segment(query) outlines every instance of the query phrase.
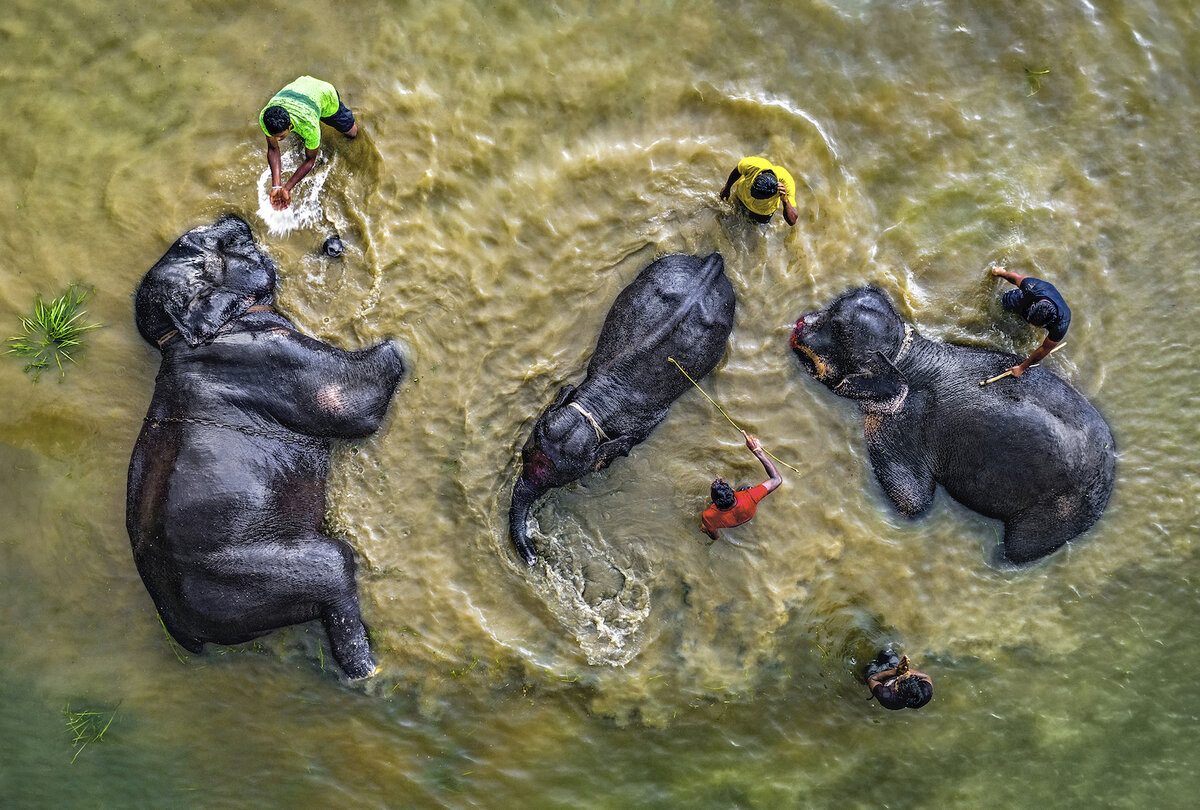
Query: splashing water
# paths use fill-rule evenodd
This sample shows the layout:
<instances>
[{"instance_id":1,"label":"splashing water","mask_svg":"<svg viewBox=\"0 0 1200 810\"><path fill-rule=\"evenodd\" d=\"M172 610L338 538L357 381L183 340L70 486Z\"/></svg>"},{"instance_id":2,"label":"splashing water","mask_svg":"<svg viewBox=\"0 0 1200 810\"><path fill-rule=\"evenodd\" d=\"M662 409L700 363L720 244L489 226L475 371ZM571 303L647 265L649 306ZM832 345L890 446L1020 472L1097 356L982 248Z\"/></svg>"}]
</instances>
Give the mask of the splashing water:
<instances>
[{"instance_id":1,"label":"splashing water","mask_svg":"<svg viewBox=\"0 0 1200 810\"><path fill-rule=\"evenodd\" d=\"M625 666L637 657L642 647L641 628L650 613L651 603L647 582L653 574L645 560L621 560L600 541L596 541L572 519L564 518L558 533L561 540L549 542L556 549L553 558L544 560L540 578L533 584L568 631L572 633L591 665ZM535 519L530 520L530 535L548 540Z\"/></svg>"},{"instance_id":2,"label":"splashing water","mask_svg":"<svg viewBox=\"0 0 1200 810\"><path fill-rule=\"evenodd\" d=\"M283 210L275 210L271 205L269 195L271 177L269 168L264 170L258 180L258 215L267 227L270 235L283 236L295 230L317 226L327 221L320 198L327 177L337 162L337 155L327 156L323 154L318 157L316 166L292 190L290 206ZM281 156L281 168L284 176L290 176L300 162L297 151L286 151Z\"/></svg>"}]
</instances>

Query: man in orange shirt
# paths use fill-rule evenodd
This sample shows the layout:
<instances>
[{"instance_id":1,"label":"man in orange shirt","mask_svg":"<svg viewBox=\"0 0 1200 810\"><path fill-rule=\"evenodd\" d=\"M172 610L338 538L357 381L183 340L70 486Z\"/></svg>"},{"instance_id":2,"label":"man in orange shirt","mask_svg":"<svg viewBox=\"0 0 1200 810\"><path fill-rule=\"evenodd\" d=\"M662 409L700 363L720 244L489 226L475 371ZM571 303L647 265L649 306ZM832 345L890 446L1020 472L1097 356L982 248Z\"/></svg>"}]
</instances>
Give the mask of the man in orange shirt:
<instances>
[{"instance_id":1,"label":"man in orange shirt","mask_svg":"<svg viewBox=\"0 0 1200 810\"><path fill-rule=\"evenodd\" d=\"M714 541L718 539L718 530L738 526L751 520L757 511L758 503L782 483L782 478L757 439L752 435L742 431L746 439L746 445L764 466L769 478L756 487L735 491L721 478L715 479L711 486L712 503L702 514L701 529Z\"/></svg>"}]
</instances>

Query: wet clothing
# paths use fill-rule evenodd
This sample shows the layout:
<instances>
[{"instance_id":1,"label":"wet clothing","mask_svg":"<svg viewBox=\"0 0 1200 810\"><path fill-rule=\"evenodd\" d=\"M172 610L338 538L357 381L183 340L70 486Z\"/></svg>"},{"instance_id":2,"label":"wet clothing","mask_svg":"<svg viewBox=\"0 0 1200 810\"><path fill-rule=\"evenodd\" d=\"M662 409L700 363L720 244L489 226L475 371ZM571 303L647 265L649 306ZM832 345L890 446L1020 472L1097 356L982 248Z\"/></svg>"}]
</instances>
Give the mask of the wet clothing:
<instances>
[{"instance_id":1,"label":"wet clothing","mask_svg":"<svg viewBox=\"0 0 1200 810\"><path fill-rule=\"evenodd\" d=\"M739 176L730 189L731 196L740 203L760 222L766 222L779 208L781 203L777 193L766 199L755 198L751 192L754 181L762 171L772 170L778 181L785 184L788 189L788 201L794 208L796 204L796 183L788 171L761 157L752 156L743 158L737 165Z\"/></svg>"},{"instance_id":2,"label":"wet clothing","mask_svg":"<svg viewBox=\"0 0 1200 810\"><path fill-rule=\"evenodd\" d=\"M1053 284L1027 275L1022 281L1017 290L1010 290L1003 295L1001 303L1006 310L1014 312L1027 321L1029 309L1035 302L1043 300L1048 301L1056 308L1056 316L1045 325L1050 340L1060 342L1066 335L1071 319L1071 311Z\"/></svg>"},{"instance_id":3,"label":"wet clothing","mask_svg":"<svg viewBox=\"0 0 1200 810\"><path fill-rule=\"evenodd\" d=\"M735 504L729 510L721 510L713 503L702 513L702 525L706 530L715 532L720 529L738 526L747 522L753 518L757 510L758 503L770 492L763 483L748 490L742 490L735 493Z\"/></svg>"},{"instance_id":4,"label":"wet clothing","mask_svg":"<svg viewBox=\"0 0 1200 810\"><path fill-rule=\"evenodd\" d=\"M922 695L920 702L916 705L909 706L900 696L895 686L898 679L893 677L875 686L872 690L872 694L884 708L891 710L898 710L908 708L918 709L925 705L932 699L933 691L931 680L926 676L914 674L910 676L917 679Z\"/></svg>"},{"instance_id":5,"label":"wet clothing","mask_svg":"<svg viewBox=\"0 0 1200 810\"><path fill-rule=\"evenodd\" d=\"M280 106L288 112L294 130L303 141L306 149L317 149L320 144L320 123L324 122L344 133L349 131L355 124L352 112L341 102L338 92L331 84L309 76L301 76L276 93L260 113L260 126L265 135L271 137L263 120L266 109L273 106Z\"/></svg>"},{"instance_id":6,"label":"wet clothing","mask_svg":"<svg viewBox=\"0 0 1200 810\"><path fill-rule=\"evenodd\" d=\"M925 705L932 699L933 693L932 683L928 676L912 673L918 680L922 694L922 698L918 705L910 707L898 693L895 687L897 679L893 677L872 687L872 697L878 700L881 706L890 710L898 710L908 708L919 708ZM871 676L893 669L900 664L900 657L889 648L880 652L864 669L863 675L868 681Z\"/></svg>"}]
</instances>

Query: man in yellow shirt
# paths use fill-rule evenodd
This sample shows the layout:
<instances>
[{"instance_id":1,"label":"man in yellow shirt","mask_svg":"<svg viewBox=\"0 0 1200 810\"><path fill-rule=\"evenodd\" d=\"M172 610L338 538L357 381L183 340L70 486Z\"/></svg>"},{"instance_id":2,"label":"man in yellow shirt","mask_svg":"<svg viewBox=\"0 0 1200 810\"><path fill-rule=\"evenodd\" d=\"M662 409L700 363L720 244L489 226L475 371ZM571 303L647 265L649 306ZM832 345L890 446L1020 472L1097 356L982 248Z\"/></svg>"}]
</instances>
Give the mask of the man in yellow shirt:
<instances>
[{"instance_id":1,"label":"man in yellow shirt","mask_svg":"<svg viewBox=\"0 0 1200 810\"><path fill-rule=\"evenodd\" d=\"M764 158L752 156L741 159L731 174L720 194L720 199L727 199L732 195L746 209L753 221L766 224L782 204L785 219L789 226L794 226L798 218L795 195L796 185L790 173L782 167L773 164Z\"/></svg>"},{"instance_id":2,"label":"man in yellow shirt","mask_svg":"<svg viewBox=\"0 0 1200 810\"><path fill-rule=\"evenodd\" d=\"M321 122L332 126L348 138L357 137L358 128L352 113L341 100L333 85L309 76L302 76L276 93L260 113L259 122L267 141L267 157L272 176L271 203L278 210L289 207L291 189L314 167L319 151ZM282 182L279 140L294 131L306 147L305 159L286 183Z\"/></svg>"}]
</instances>

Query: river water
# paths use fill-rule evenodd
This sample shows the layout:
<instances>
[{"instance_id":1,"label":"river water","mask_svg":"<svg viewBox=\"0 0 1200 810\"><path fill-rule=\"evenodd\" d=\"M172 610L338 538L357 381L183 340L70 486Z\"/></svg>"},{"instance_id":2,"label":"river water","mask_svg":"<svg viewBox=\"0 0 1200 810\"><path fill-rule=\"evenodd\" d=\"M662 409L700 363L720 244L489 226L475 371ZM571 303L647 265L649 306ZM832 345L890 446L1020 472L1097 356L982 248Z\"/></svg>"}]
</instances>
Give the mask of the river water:
<instances>
[{"instance_id":1,"label":"river water","mask_svg":"<svg viewBox=\"0 0 1200 810\"><path fill-rule=\"evenodd\" d=\"M38 293L52 298L74 281L89 286L87 349L80 365L31 383L14 357L1 361L0 470L5 529L0 536L0 794L6 807L189 807L1186 807L1200 789L1200 702L1188 671L1197 664L1197 359L1200 222L1200 16L1191 0L980 2L339 2L104 2L8 0L0 27L2 322L13 335ZM408 346L412 367L379 434L334 450L328 523L358 550L360 595L383 672L365 685L344 682L317 624L290 628L249 644L188 655L170 645L134 568L124 524L125 473L159 362L132 326L134 285L180 233L226 212L242 214L281 268L277 304L304 332L351 349L394 335ZM1028 353L1039 338L999 310L995 263L1054 281L1073 307L1069 345L1046 362L1104 413L1119 444L1118 483L1101 523L1046 562L1014 572L990 564L999 526L940 496L917 522L899 517L873 481L855 408L807 378L786 347L791 322L853 285L878 284L926 336ZM727 358L702 384L730 415L795 468L753 521L708 546L696 523L713 476L753 485L764 475L728 422L695 390L680 399L650 439L606 470L551 495L535 512L544 562L527 571L507 542L507 501L532 421L564 382L579 383L608 305L641 268L664 252L722 253L740 302ZM333 81L363 128L353 143L326 129L318 174L299 192L300 228L260 213L265 153L256 113L275 90L302 73ZM731 167L749 153L786 165L799 183L799 224L752 225L716 197ZM935 700L920 712L884 712L855 675L874 650L891 642L935 679ZM63 710L111 717L105 736L76 753ZM341 260L319 256L321 242L336 230L348 246Z\"/></svg>"}]
</instances>

